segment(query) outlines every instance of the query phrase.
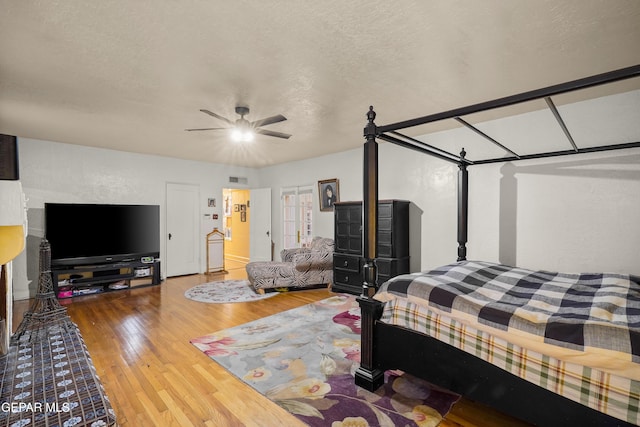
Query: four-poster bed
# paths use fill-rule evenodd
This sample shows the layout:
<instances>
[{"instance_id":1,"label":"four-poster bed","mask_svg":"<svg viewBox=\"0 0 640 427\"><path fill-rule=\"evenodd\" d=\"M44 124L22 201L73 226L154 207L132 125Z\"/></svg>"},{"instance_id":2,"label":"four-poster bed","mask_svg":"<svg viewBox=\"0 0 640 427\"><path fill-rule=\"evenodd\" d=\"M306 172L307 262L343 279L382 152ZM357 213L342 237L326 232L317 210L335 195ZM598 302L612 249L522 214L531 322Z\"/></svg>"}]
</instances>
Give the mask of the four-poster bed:
<instances>
[{"instance_id":1,"label":"four-poster bed","mask_svg":"<svg viewBox=\"0 0 640 427\"><path fill-rule=\"evenodd\" d=\"M363 290L359 300L362 312L362 344L361 365L356 374L356 384L373 391L383 383L386 369L400 369L528 422L543 426L562 425L636 425L640 423L640 278L627 275L566 275L526 270L492 263L467 261L468 166L640 147L640 139L579 147L554 100L559 95L623 81L640 78L640 64L587 78L385 126L376 126L374 109L370 107L364 132L364 207L363 230L364 276ZM421 152L458 165L458 262L427 272L398 276L383 284L376 284L378 173L378 139ZM464 118L472 114L519 104L543 98L571 148L524 154L518 154ZM471 161L463 150L459 156L397 132L402 129L448 119L453 120L505 151L507 155ZM615 336L621 339L613 342L614 350L606 349L605 337ZM593 347L602 358L590 365L595 356L584 352ZM557 319L568 304L571 319ZM615 360L613 369L605 364L606 360ZM561 292L577 297L555 297ZM532 341L539 345L527 347ZM515 327L523 326L524 333ZM583 322L576 325L576 317Z\"/></svg>"}]
</instances>

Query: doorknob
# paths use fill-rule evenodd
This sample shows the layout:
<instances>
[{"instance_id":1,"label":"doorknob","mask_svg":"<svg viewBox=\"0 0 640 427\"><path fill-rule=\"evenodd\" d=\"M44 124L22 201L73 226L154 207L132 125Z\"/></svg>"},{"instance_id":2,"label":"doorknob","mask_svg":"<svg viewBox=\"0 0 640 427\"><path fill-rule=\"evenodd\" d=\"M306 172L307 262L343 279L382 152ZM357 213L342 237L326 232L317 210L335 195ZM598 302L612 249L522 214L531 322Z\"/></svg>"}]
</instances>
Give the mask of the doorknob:
<instances>
[{"instance_id":1,"label":"doorknob","mask_svg":"<svg viewBox=\"0 0 640 427\"><path fill-rule=\"evenodd\" d=\"M172 235L170 232L168 235L168 239L171 240L172 236Z\"/></svg>"}]
</instances>

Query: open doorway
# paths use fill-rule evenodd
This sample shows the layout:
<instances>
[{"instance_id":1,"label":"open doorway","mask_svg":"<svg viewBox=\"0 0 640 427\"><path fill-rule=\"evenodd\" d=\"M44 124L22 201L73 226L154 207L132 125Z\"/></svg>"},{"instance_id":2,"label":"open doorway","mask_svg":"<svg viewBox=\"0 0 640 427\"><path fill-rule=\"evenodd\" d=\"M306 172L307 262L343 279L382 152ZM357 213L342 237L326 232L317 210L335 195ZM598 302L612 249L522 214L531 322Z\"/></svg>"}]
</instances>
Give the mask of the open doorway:
<instances>
[{"instance_id":1,"label":"open doorway","mask_svg":"<svg viewBox=\"0 0 640 427\"><path fill-rule=\"evenodd\" d=\"M224 205L223 222L223 232L225 237L224 254L225 269L228 271L240 269L244 269L250 258L250 190L246 189L223 189L223 201Z\"/></svg>"}]
</instances>

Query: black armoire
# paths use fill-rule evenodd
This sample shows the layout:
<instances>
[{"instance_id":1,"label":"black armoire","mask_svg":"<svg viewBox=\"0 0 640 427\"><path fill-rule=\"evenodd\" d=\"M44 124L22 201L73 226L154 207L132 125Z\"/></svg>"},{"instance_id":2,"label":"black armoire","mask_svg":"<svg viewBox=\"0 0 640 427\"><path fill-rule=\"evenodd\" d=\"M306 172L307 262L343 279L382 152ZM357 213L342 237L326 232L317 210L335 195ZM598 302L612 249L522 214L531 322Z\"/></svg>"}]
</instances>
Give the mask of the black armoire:
<instances>
[{"instance_id":1,"label":"black armoire","mask_svg":"<svg viewBox=\"0 0 640 427\"><path fill-rule=\"evenodd\" d=\"M339 202L334 205L334 234L335 246L333 270L334 276L334 283L333 287L335 291L357 294L362 293L363 271L362 202ZM409 253L409 208L410 202L401 200L379 200L378 205L378 235L376 264L377 268L377 284L379 285L393 276L410 272Z\"/></svg>"}]
</instances>

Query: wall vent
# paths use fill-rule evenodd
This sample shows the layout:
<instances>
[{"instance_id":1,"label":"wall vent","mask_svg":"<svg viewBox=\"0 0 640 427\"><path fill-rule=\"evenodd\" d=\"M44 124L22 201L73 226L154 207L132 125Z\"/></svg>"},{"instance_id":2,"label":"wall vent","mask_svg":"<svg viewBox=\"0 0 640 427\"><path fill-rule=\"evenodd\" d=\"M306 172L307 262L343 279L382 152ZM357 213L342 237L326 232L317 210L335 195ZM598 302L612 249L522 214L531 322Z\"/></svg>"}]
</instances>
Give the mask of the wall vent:
<instances>
[{"instance_id":1,"label":"wall vent","mask_svg":"<svg viewBox=\"0 0 640 427\"><path fill-rule=\"evenodd\" d=\"M245 177L232 177L234 176L229 177L229 183L246 184L244 185L248 184L248 179Z\"/></svg>"}]
</instances>

